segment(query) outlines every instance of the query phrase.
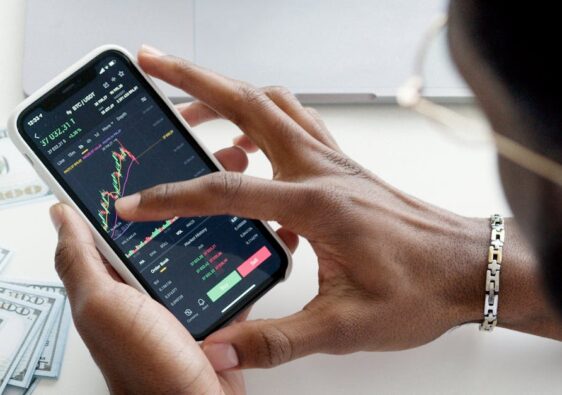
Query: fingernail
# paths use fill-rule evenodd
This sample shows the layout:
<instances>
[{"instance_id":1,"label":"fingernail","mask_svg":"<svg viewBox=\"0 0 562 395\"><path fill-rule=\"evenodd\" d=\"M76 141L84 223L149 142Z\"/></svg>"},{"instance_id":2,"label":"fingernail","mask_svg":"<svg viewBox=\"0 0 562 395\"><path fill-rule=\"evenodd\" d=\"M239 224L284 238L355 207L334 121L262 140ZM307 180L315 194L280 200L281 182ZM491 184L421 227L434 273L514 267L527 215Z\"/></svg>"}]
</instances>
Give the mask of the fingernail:
<instances>
[{"instance_id":1,"label":"fingernail","mask_svg":"<svg viewBox=\"0 0 562 395\"><path fill-rule=\"evenodd\" d=\"M151 46L144 44L143 44L140 49L140 51L147 55L153 56L156 57L164 56L165 54L161 51Z\"/></svg>"},{"instance_id":2,"label":"fingernail","mask_svg":"<svg viewBox=\"0 0 562 395\"><path fill-rule=\"evenodd\" d=\"M115 207L118 212L129 212L134 211L134 210L138 205L140 201L141 197L139 193L137 193L118 199L115 203Z\"/></svg>"},{"instance_id":3,"label":"fingernail","mask_svg":"<svg viewBox=\"0 0 562 395\"><path fill-rule=\"evenodd\" d=\"M237 146L241 143L244 138L244 136L236 136L233 140L233 145Z\"/></svg>"},{"instance_id":4,"label":"fingernail","mask_svg":"<svg viewBox=\"0 0 562 395\"><path fill-rule=\"evenodd\" d=\"M51 220L52 223L56 231L58 231L61 225L62 221L62 207L58 204L51 206L49 212Z\"/></svg>"},{"instance_id":5,"label":"fingernail","mask_svg":"<svg viewBox=\"0 0 562 395\"><path fill-rule=\"evenodd\" d=\"M239 363L239 360L235 349L231 344L215 343L216 344L204 345L203 350L215 370L215 371L219 372L237 367Z\"/></svg>"}]
</instances>

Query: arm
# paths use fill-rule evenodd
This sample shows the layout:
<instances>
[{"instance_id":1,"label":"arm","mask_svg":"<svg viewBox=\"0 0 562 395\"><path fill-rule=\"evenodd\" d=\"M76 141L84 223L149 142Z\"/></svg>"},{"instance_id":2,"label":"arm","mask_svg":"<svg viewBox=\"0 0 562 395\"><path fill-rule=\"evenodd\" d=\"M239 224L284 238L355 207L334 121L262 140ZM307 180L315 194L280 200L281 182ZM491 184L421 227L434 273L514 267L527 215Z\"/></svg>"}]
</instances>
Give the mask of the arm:
<instances>
[{"instance_id":1,"label":"arm","mask_svg":"<svg viewBox=\"0 0 562 395\"><path fill-rule=\"evenodd\" d=\"M274 174L272 181L248 177L232 171L209 175L187 182L159 186L116 202L122 218L136 220L162 219L174 216L227 214L277 221L283 226L278 233L293 250L297 243L295 233L308 239L318 257L319 293L300 311L286 318L235 323L207 337L202 350L168 311L154 301L122 283L95 248L88 229L74 212L61 204L53 209L53 218L59 232L57 271L67 287L76 326L114 393L203 393L208 392L243 393L242 378L230 369L274 366L315 352L340 354L363 350L376 351L408 349L431 341L457 325L481 321L490 230L487 220L466 218L428 204L395 189L344 155L315 112L302 107L294 97L281 88L256 89L171 57L143 51L139 59L146 71L188 91L200 100L180 110L191 124L220 117L229 118L246 133L235 142L249 152L260 148L271 160ZM542 295L537 265L513 221L508 221L500 292L499 321L506 328L562 339L562 326ZM238 147L217 153L219 159L229 170L240 171L245 167L246 157Z\"/></svg>"},{"instance_id":2,"label":"arm","mask_svg":"<svg viewBox=\"0 0 562 395\"><path fill-rule=\"evenodd\" d=\"M133 220L155 220L175 216L230 214L279 222L284 228L308 239L318 257L319 293L302 310L286 318L242 323L220 330L205 341L204 350L216 369L270 367L316 352L338 354L364 350L377 351L406 349L430 342L454 326L482 320L487 256L490 234L488 220L465 218L413 198L389 185L345 155L331 136L324 124L314 112L305 108L284 89L274 87L259 89L200 68L188 62L146 49L139 54L140 65L149 73L185 90L200 100L183 111L185 116L206 120L223 117L237 124L245 135L236 142L248 150L261 149L271 162L274 173L272 181L228 173L214 174L185 182L156 187L118 201L116 207L123 218ZM499 323L507 328L562 339L562 327L543 294L536 263L514 222L508 223L500 292ZM225 350L238 354L238 364L224 364L222 357Z\"/></svg>"},{"instance_id":3,"label":"arm","mask_svg":"<svg viewBox=\"0 0 562 395\"><path fill-rule=\"evenodd\" d=\"M550 306L541 277L540 266L530 247L521 233L515 219L506 219L506 242L504 246L499 297L498 325L505 328L555 339L562 340L562 324L556 311ZM432 254L436 262L446 262L453 267L446 281L452 281L451 287L447 287L447 299L451 300L446 310L458 312L458 324L473 323L478 324L482 322L487 258L490 236L489 219L463 218L464 225L458 225L458 233L454 233L442 240L443 246ZM433 230L420 236L420 242L436 238L438 233Z\"/></svg>"},{"instance_id":4,"label":"arm","mask_svg":"<svg viewBox=\"0 0 562 395\"><path fill-rule=\"evenodd\" d=\"M504 253L500 287L499 318L499 325L505 328L555 339L562 340L562 324L559 313L552 308L545 293L546 289L541 277L540 265L517 225L515 219L509 219L506 224L507 234L506 244L504 248ZM483 301L482 290L484 286L483 275L481 273L480 290L480 303ZM482 310L483 302L478 307Z\"/></svg>"}]
</instances>

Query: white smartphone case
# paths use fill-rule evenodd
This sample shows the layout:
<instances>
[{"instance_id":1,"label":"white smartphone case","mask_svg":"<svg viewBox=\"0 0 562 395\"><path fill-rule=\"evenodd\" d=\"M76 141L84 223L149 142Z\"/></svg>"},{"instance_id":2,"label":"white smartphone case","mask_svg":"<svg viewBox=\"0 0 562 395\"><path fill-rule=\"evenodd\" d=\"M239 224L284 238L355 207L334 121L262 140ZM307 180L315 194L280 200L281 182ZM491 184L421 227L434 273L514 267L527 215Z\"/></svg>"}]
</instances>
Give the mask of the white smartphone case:
<instances>
[{"instance_id":1,"label":"white smartphone case","mask_svg":"<svg viewBox=\"0 0 562 395\"><path fill-rule=\"evenodd\" d=\"M20 114L29 106L93 59L102 53L109 50L116 50L128 57L134 65L181 122L186 129L218 168L223 172L224 169L214 156L191 131L190 127L176 109L172 102L167 98L149 76L138 66L134 57L125 49L116 45L105 45L95 49L64 71L17 106L8 121L8 134L15 145L24 156L28 159L35 170L51 189L55 196L62 202L74 208L89 226L93 234L96 245L99 250L122 278L127 283L141 292L148 294L147 292L123 262L71 198L64 189L22 137L18 129L17 122ZM283 242L266 222L261 221L267 230L282 247L287 257L288 265L283 280L287 278L292 268L292 257L290 252Z\"/></svg>"}]
</instances>

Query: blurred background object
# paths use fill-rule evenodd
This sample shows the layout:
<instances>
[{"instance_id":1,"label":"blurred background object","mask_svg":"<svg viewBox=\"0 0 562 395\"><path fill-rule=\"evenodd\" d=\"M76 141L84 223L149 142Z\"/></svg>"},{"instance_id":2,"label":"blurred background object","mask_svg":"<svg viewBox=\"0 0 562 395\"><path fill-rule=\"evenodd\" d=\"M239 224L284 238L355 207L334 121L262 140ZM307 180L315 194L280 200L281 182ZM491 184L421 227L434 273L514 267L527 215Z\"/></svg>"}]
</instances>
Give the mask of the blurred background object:
<instances>
[{"instance_id":1,"label":"blurred background object","mask_svg":"<svg viewBox=\"0 0 562 395\"><path fill-rule=\"evenodd\" d=\"M436 14L445 10L446 2L442 0L411 1L407 0L339 0L290 0L278 1L237 0L119 0L27 0L27 11L23 78L25 94L30 94L92 48L109 43L120 44L134 53L143 42L235 78L250 81L259 86L282 85L296 93L302 101L312 103L370 102L378 95L380 101L393 101L397 88L410 73L419 39ZM448 60L444 36L430 54L428 75L436 76L427 82L426 95L447 101L467 100L471 95ZM165 92L177 101L185 100L185 93L166 85Z\"/></svg>"}]
</instances>

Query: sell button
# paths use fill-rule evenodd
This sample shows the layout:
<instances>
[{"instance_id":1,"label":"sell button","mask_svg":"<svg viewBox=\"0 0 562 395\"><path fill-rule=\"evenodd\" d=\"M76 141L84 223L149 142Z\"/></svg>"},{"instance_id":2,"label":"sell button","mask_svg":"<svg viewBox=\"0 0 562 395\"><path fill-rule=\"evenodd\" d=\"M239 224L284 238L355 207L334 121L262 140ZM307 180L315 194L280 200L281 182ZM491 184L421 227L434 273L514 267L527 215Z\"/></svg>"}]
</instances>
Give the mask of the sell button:
<instances>
[{"instance_id":1,"label":"sell button","mask_svg":"<svg viewBox=\"0 0 562 395\"><path fill-rule=\"evenodd\" d=\"M264 246L239 266L237 270L244 278L267 259L271 256L271 252Z\"/></svg>"},{"instance_id":2,"label":"sell button","mask_svg":"<svg viewBox=\"0 0 562 395\"><path fill-rule=\"evenodd\" d=\"M227 292L243 278L235 271L231 273L215 286L207 293L207 295L213 303L217 300Z\"/></svg>"}]
</instances>

